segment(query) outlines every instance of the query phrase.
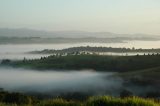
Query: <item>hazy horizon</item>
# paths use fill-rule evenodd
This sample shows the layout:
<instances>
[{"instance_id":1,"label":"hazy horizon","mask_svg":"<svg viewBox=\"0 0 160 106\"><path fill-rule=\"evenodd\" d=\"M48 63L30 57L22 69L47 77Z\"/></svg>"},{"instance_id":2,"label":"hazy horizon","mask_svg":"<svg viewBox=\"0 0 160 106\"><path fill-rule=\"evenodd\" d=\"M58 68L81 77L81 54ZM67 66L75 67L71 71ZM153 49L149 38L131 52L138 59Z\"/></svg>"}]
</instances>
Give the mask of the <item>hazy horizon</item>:
<instances>
[{"instance_id":1,"label":"hazy horizon","mask_svg":"<svg viewBox=\"0 0 160 106\"><path fill-rule=\"evenodd\" d=\"M0 27L1 30L21 30L36 31L42 31L47 33L47 32L51 33L56 32L64 33L62 32L66 33L64 32L71 33L106 33L110 34L108 33L113 34L128 35L126 34L131 35L137 35L135 34L139 35L137 34L142 35L147 35L160 36L160 34L155 34L147 33L143 32L145 33L141 32L143 33L136 32L124 33L126 32L123 33L113 32L106 30L102 31L98 31L92 30L93 31L89 30L76 30L72 29L68 30L57 30L43 29L34 28L24 27Z\"/></svg>"},{"instance_id":2,"label":"hazy horizon","mask_svg":"<svg viewBox=\"0 0 160 106\"><path fill-rule=\"evenodd\" d=\"M54 31L77 31L100 32L109 32L121 34L129 34L140 33L156 35L160 35L160 29L159 31L160 23L159 19L160 17L159 11L160 9L160 1L154 0L100 0L102 1L96 0L58 0L44 0L46 1L40 0L16 0L12 1L8 0L0 0L0 28L26 28L39 30Z\"/></svg>"}]
</instances>

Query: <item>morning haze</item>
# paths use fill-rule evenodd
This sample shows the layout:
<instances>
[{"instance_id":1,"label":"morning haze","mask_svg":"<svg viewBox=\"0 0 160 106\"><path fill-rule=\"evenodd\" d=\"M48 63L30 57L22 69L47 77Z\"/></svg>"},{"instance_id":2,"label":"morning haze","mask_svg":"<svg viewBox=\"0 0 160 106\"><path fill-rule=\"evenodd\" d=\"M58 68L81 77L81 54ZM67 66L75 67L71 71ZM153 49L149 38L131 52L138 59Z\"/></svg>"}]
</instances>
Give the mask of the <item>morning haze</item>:
<instances>
[{"instance_id":1,"label":"morning haze","mask_svg":"<svg viewBox=\"0 0 160 106\"><path fill-rule=\"evenodd\" d=\"M159 29L160 25L160 21L159 20L160 16L159 12L160 6L160 1L156 0L99 0L60 0L22 0L16 0L12 1L8 0L0 0L0 18L1 16L0 25L1 28L27 28L43 30L58 31L65 31L67 30L72 31L76 30L80 31L101 32L110 32L124 34L142 33L155 35L159 35L160 33Z\"/></svg>"},{"instance_id":2,"label":"morning haze","mask_svg":"<svg viewBox=\"0 0 160 106\"><path fill-rule=\"evenodd\" d=\"M160 106L160 21L160 0L0 0L0 106Z\"/></svg>"}]
</instances>

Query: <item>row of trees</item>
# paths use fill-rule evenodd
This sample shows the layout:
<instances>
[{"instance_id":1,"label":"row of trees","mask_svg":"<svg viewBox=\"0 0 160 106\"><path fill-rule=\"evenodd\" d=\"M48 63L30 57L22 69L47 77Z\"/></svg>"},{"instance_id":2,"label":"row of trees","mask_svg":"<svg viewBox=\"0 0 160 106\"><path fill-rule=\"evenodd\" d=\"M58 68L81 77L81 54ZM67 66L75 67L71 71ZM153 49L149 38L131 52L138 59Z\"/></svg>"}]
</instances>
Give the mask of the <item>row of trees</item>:
<instances>
[{"instance_id":1,"label":"row of trees","mask_svg":"<svg viewBox=\"0 0 160 106\"><path fill-rule=\"evenodd\" d=\"M142 52L149 53L160 53L160 49L145 49L139 48L141 49L135 49L134 47L132 48L119 48L105 47L92 47L88 46L84 47L86 46L83 46L79 47L75 47L59 50L50 50L46 49L42 51L36 51L31 53L66 53L79 52L83 52L81 51L88 52L110 52L121 53L136 52L140 52L144 53Z\"/></svg>"}]
</instances>

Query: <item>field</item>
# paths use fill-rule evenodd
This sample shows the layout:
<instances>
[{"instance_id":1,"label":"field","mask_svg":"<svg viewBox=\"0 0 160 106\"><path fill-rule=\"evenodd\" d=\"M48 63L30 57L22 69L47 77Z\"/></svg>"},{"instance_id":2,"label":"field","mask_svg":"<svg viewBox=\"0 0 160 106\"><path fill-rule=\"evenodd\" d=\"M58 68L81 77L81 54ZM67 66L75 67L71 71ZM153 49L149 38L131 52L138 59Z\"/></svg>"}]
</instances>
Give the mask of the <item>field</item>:
<instances>
[{"instance_id":1,"label":"field","mask_svg":"<svg viewBox=\"0 0 160 106\"><path fill-rule=\"evenodd\" d=\"M95 97L91 97L85 101L72 101L74 100L69 101L62 99L53 99L37 101L35 103L30 100L31 101L25 104L21 103L18 103L17 105L16 101L13 101L13 104L12 102L8 103L0 103L0 106L160 106L160 103L158 101L151 99L144 99L137 97L118 98L111 97L107 96L99 96Z\"/></svg>"}]
</instances>

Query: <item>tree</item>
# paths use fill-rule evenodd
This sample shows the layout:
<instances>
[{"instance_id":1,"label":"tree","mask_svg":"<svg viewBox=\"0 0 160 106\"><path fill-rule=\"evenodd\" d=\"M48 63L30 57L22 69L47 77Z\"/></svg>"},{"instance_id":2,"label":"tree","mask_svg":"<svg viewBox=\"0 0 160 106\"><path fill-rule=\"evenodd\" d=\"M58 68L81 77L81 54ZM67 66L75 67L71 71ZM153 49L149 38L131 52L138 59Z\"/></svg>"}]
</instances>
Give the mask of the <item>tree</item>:
<instances>
[{"instance_id":1,"label":"tree","mask_svg":"<svg viewBox=\"0 0 160 106\"><path fill-rule=\"evenodd\" d=\"M12 61L8 59L3 59L5 60L2 60L1 64L8 64Z\"/></svg>"}]
</instances>

